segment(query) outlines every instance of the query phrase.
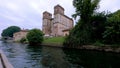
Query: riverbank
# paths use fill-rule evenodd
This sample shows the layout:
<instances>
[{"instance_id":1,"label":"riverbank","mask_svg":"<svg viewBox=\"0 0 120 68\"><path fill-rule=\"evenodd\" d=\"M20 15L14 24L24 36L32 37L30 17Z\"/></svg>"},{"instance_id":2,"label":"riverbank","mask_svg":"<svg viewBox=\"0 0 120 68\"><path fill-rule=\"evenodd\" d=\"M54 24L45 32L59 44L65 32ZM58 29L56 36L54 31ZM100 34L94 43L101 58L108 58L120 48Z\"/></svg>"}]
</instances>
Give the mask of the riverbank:
<instances>
[{"instance_id":1,"label":"riverbank","mask_svg":"<svg viewBox=\"0 0 120 68\"><path fill-rule=\"evenodd\" d=\"M85 50L100 51L109 52L120 53L120 47L115 47L110 45L100 46L88 45L84 45L76 48L69 47L65 47L66 48L78 49ZM64 48L64 46L62 44L48 43L43 43L42 46L58 47L63 48Z\"/></svg>"},{"instance_id":2,"label":"riverbank","mask_svg":"<svg viewBox=\"0 0 120 68\"><path fill-rule=\"evenodd\" d=\"M64 42L65 37L53 37L49 38L44 38L43 44L44 43L56 43L54 44L60 43L60 44Z\"/></svg>"},{"instance_id":3,"label":"riverbank","mask_svg":"<svg viewBox=\"0 0 120 68\"><path fill-rule=\"evenodd\" d=\"M42 44L43 45L50 46L59 47L63 47L64 37L54 37L50 38L45 38Z\"/></svg>"},{"instance_id":4,"label":"riverbank","mask_svg":"<svg viewBox=\"0 0 120 68\"><path fill-rule=\"evenodd\" d=\"M118 46L114 46L108 45L100 46L88 45L83 45L83 46L76 48L79 49L91 50L100 51L109 52L120 53L120 47Z\"/></svg>"},{"instance_id":5,"label":"riverbank","mask_svg":"<svg viewBox=\"0 0 120 68\"><path fill-rule=\"evenodd\" d=\"M94 44L92 45L85 45L74 48L74 49L78 49L89 50L102 51L107 52L111 52L120 53L120 46L110 45L98 44ZM64 48L63 44L65 37L53 37L49 38L44 38L44 40L42 44L40 45L44 46L57 47ZM73 48L71 47L65 47L68 48ZM26 44L28 44L27 42Z\"/></svg>"},{"instance_id":6,"label":"riverbank","mask_svg":"<svg viewBox=\"0 0 120 68\"><path fill-rule=\"evenodd\" d=\"M91 45L85 45L74 48L76 49L80 49L89 50L102 51L109 52L113 52L120 53L120 47L119 46L111 45L95 44ZM46 46L59 47L63 47L64 49L63 43L65 38L63 37L51 37L53 38L48 38L43 41L42 45ZM68 48L73 48L71 47L65 47Z\"/></svg>"},{"instance_id":7,"label":"riverbank","mask_svg":"<svg viewBox=\"0 0 120 68\"><path fill-rule=\"evenodd\" d=\"M56 47L63 47L63 44L61 43L43 43L40 45L45 46Z\"/></svg>"}]
</instances>

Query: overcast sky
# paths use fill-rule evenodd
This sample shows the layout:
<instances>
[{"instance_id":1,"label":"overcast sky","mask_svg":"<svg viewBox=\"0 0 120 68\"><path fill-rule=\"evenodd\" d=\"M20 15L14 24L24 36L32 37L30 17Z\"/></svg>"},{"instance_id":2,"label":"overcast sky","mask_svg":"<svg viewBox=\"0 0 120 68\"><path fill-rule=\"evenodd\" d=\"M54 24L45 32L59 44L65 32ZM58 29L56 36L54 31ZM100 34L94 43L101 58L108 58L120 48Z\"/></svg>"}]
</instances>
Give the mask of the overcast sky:
<instances>
[{"instance_id":1,"label":"overcast sky","mask_svg":"<svg viewBox=\"0 0 120 68\"><path fill-rule=\"evenodd\" d=\"M64 6L65 12L65 14L70 17L71 17L71 16L74 12L75 10L73 6L72 5L72 1L74 0L0 0L0 35L2 31L2 30L10 26L19 26L22 30L23 28L26 29L30 29L35 28L42 29L42 13L45 11L49 11L47 12L53 13L53 9L55 5L60 4L63 8ZM101 0L100 4L100 8L99 11L108 11L106 10L113 12L119 9L120 9L120 0Z\"/></svg>"}]
</instances>

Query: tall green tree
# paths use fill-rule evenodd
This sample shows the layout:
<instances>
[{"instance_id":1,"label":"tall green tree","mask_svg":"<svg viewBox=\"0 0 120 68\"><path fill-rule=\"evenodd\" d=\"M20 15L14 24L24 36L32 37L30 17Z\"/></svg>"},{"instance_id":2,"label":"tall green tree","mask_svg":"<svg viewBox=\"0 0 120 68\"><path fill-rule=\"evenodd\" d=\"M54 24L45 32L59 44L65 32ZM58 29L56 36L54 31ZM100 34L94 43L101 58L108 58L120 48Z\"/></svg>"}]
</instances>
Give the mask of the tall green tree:
<instances>
[{"instance_id":1,"label":"tall green tree","mask_svg":"<svg viewBox=\"0 0 120 68\"><path fill-rule=\"evenodd\" d=\"M91 20L92 28L92 38L93 42L99 41L102 42L103 38L103 33L105 30L105 26L107 18L109 14L110 13L103 12L99 12L101 13L94 13L94 15L93 15Z\"/></svg>"},{"instance_id":2,"label":"tall green tree","mask_svg":"<svg viewBox=\"0 0 120 68\"><path fill-rule=\"evenodd\" d=\"M42 43L43 39L43 34L41 30L37 29L33 29L29 31L27 35L27 38L30 45L40 45Z\"/></svg>"},{"instance_id":3,"label":"tall green tree","mask_svg":"<svg viewBox=\"0 0 120 68\"><path fill-rule=\"evenodd\" d=\"M16 26L11 26L3 30L1 35L3 36L1 37L13 37L13 34L16 32L18 32L22 29L20 27Z\"/></svg>"},{"instance_id":4,"label":"tall green tree","mask_svg":"<svg viewBox=\"0 0 120 68\"><path fill-rule=\"evenodd\" d=\"M110 17L108 17L105 28L106 28L106 29L103 34L104 42L108 44L120 44L120 10L117 11L113 13L112 13Z\"/></svg>"},{"instance_id":5,"label":"tall green tree","mask_svg":"<svg viewBox=\"0 0 120 68\"><path fill-rule=\"evenodd\" d=\"M73 14L73 16L74 18L79 17L79 19L76 25L70 33L70 35L66 38L65 43L64 41L65 47L67 45L71 47L76 47L80 45L82 45L89 44L92 40L91 41L92 28L91 19L93 15L93 14L96 10L98 7L99 1L101 0L73 0L73 7L74 5L76 12L75 10L75 14Z\"/></svg>"}]
</instances>

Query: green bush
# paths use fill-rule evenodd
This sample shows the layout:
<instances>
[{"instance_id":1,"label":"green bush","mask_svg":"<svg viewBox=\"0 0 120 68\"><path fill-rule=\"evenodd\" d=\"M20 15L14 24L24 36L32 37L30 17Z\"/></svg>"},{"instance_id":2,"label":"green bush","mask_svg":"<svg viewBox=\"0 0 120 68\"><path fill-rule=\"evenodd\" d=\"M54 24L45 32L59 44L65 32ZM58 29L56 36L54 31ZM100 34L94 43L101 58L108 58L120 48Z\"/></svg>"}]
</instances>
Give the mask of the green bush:
<instances>
[{"instance_id":1,"label":"green bush","mask_svg":"<svg viewBox=\"0 0 120 68\"><path fill-rule=\"evenodd\" d=\"M29 31L27 35L27 38L30 45L40 45L42 43L43 39L43 34L41 30L37 29L33 29Z\"/></svg>"},{"instance_id":2,"label":"green bush","mask_svg":"<svg viewBox=\"0 0 120 68\"><path fill-rule=\"evenodd\" d=\"M103 34L104 42L108 44L120 44L120 10L119 10L115 12L111 15L112 16L108 18L106 24L106 28L105 26L106 29Z\"/></svg>"},{"instance_id":3,"label":"green bush","mask_svg":"<svg viewBox=\"0 0 120 68\"><path fill-rule=\"evenodd\" d=\"M20 41L22 43L24 43L28 40L26 38L22 38Z\"/></svg>"}]
</instances>

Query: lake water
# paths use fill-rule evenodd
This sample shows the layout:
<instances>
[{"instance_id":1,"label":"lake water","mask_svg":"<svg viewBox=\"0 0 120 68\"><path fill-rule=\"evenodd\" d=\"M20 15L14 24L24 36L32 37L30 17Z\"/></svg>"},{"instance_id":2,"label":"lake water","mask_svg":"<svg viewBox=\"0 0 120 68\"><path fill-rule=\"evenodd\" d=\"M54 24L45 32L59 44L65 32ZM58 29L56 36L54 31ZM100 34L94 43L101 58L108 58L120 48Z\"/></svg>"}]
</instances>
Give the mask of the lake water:
<instances>
[{"instance_id":1,"label":"lake water","mask_svg":"<svg viewBox=\"0 0 120 68\"><path fill-rule=\"evenodd\" d=\"M72 49L65 49L52 47L40 46L30 46L26 44L12 43L5 43L1 41L0 42L0 49L2 49L10 62L14 67L15 68L120 68L120 54L110 53L99 52L93 51L80 50Z\"/></svg>"}]
</instances>

